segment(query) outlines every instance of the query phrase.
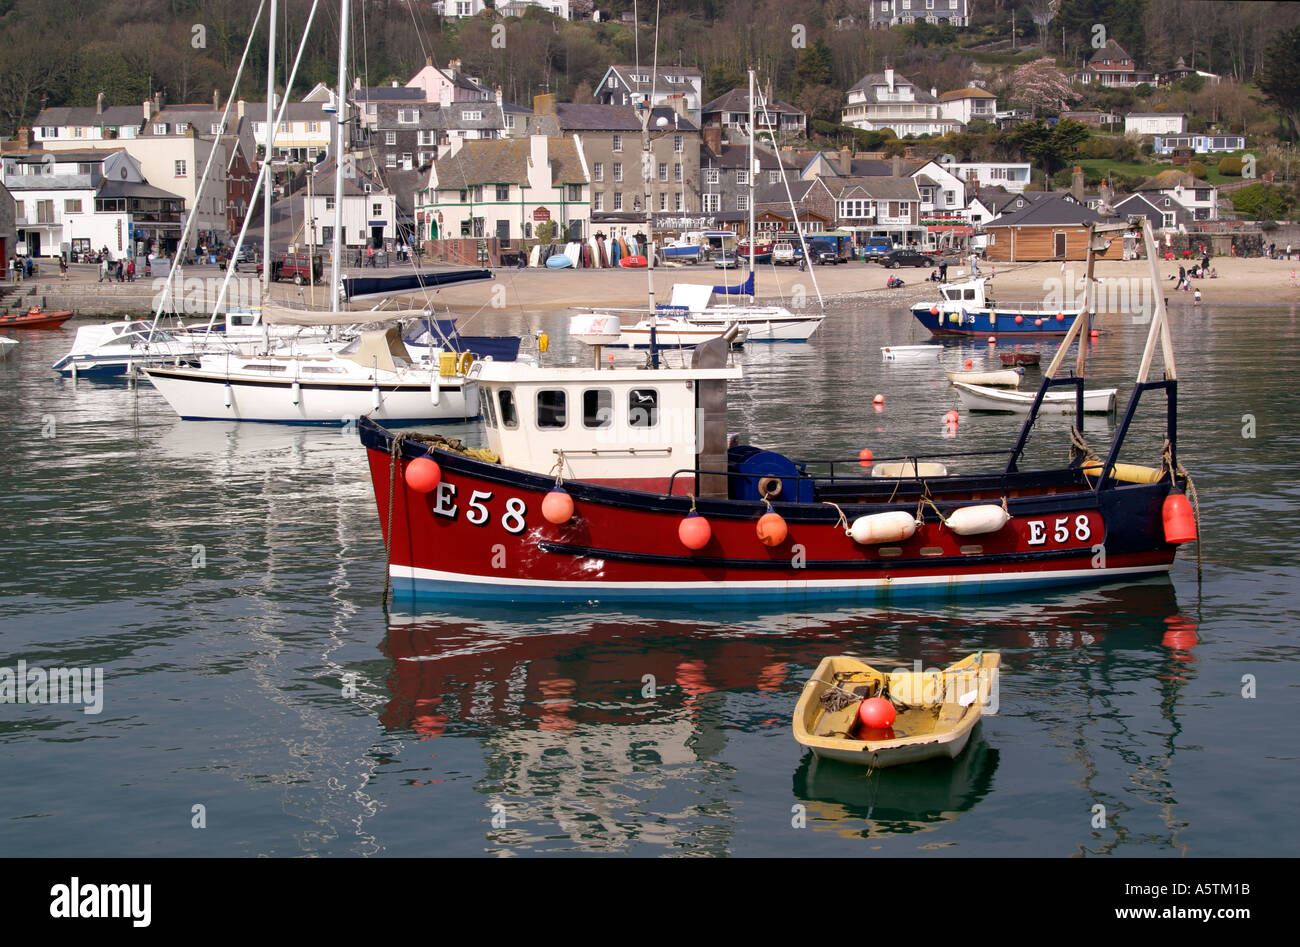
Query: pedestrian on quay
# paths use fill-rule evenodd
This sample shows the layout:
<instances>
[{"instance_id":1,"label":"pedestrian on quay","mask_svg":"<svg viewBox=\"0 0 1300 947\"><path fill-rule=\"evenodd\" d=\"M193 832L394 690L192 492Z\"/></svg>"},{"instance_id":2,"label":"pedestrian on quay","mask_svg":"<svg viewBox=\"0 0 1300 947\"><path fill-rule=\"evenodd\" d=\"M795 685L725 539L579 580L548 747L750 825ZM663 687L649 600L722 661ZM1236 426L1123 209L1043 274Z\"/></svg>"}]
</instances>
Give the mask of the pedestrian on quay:
<instances>
[{"instance_id":1,"label":"pedestrian on quay","mask_svg":"<svg viewBox=\"0 0 1300 947\"><path fill-rule=\"evenodd\" d=\"M127 277L128 281L134 282L136 268L134 258L131 258L127 263Z\"/></svg>"},{"instance_id":2,"label":"pedestrian on quay","mask_svg":"<svg viewBox=\"0 0 1300 947\"><path fill-rule=\"evenodd\" d=\"M66 281L68 278L68 263L66 258L61 255L59 259L59 269L61 278Z\"/></svg>"},{"instance_id":3,"label":"pedestrian on quay","mask_svg":"<svg viewBox=\"0 0 1300 947\"><path fill-rule=\"evenodd\" d=\"M1181 290L1184 289L1188 279L1185 267L1180 265L1178 273L1178 282L1175 289Z\"/></svg>"}]
</instances>

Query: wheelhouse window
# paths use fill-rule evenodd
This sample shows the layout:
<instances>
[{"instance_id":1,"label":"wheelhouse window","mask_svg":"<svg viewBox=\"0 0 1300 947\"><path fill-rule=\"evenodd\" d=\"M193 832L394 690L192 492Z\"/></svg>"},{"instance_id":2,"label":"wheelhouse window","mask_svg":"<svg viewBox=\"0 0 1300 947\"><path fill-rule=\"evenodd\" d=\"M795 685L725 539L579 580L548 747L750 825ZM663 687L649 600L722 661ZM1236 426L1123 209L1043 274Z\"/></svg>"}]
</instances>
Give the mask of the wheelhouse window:
<instances>
[{"instance_id":1,"label":"wheelhouse window","mask_svg":"<svg viewBox=\"0 0 1300 947\"><path fill-rule=\"evenodd\" d=\"M629 392L628 403L628 418L629 426L636 428L647 428L656 427L658 423L658 392L654 389L633 389Z\"/></svg>"},{"instance_id":2,"label":"wheelhouse window","mask_svg":"<svg viewBox=\"0 0 1300 947\"><path fill-rule=\"evenodd\" d=\"M497 427L497 422L492 389L485 387L480 387L479 391L481 410L485 425L491 428Z\"/></svg>"},{"instance_id":3,"label":"wheelhouse window","mask_svg":"<svg viewBox=\"0 0 1300 947\"><path fill-rule=\"evenodd\" d=\"M566 392L560 388L553 390L542 390L537 393L536 408L536 421L538 429L559 429L567 426L567 403Z\"/></svg>"},{"instance_id":4,"label":"wheelhouse window","mask_svg":"<svg viewBox=\"0 0 1300 947\"><path fill-rule=\"evenodd\" d=\"M500 409L501 427L508 429L516 429L518 425L518 418L515 403L513 389L501 389L498 394Z\"/></svg>"},{"instance_id":5,"label":"wheelhouse window","mask_svg":"<svg viewBox=\"0 0 1300 947\"><path fill-rule=\"evenodd\" d=\"M583 427L590 429L608 427L612 425L613 413L613 394L611 389L588 389L583 392Z\"/></svg>"}]
</instances>

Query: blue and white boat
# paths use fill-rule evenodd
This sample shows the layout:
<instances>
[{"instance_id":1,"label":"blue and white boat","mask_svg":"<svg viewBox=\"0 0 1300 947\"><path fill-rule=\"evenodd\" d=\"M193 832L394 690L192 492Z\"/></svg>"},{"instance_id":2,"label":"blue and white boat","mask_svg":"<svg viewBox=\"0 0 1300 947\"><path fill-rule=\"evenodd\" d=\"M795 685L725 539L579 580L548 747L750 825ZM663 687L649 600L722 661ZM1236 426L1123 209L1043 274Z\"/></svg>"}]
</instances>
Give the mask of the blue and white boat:
<instances>
[{"instance_id":1,"label":"blue and white boat","mask_svg":"<svg viewBox=\"0 0 1300 947\"><path fill-rule=\"evenodd\" d=\"M702 246L697 242L693 241L687 236L670 241L661 247L661 251L665 260L680 262L698 262L702 254Z\"/></svg>"},{"instance_id":2,"label":"blue and white boat","mask_svg":"<svg viewBox=\"0 0 1300 947\"><path fill-rule=\"evenodd\" d=\"M112 377L130 374L134 368L144 365L178 364L197 360L202 345L197 341L181 338L168 331L151 327L150 322L137 320L82 326L78 328L72 349L51 367L69 377L86 376Z\"/></svg>"},{"instance_id":3,"label":"blue and white boat","mask_svg":"<svg viewBox=\"0 0 1300 947\"><path fill-rule=\"evenodd\" d=\"M940 299L916 302L910 307L914 317L935 336L983 338L993 334L999 337L1034 338L1064 337L1082 309L1054 308L1044 304L1016 302L1000 304L986 296L986 278L981 277L961 282L940 284Z\"/></svg>"}]
</instances>

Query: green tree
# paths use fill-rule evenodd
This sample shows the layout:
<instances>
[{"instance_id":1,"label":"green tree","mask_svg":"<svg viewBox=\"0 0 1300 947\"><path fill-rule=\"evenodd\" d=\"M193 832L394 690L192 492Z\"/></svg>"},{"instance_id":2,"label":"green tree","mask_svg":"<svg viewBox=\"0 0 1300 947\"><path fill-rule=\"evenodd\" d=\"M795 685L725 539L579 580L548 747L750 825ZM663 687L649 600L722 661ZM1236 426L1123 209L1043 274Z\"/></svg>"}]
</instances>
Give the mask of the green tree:
<instances>
[{"instance_id":1,"label":"green tree","mask_svg":"<svg viewBox=\"0 0 1300 947\"><path fill-rule=\"evenodd\" d=\"M1293 133L1300 134L1300 26L1278 35L1269 46L1265 58L1265 66L1256 80L1256 85L1283 113L1289 122Z\"/></svg>"},{"instance_id":2,"label":"green tree","mask_svg":"<svg viewBox=\"0 0 1300 947\"><path fill-rule=\"evenodd\" d=\"M829 86L833 84L833 62L831 49L823 39L819 38L799 53L795 72L800 86Z\"/></svg>"},{"instance_id":3,"label":"green tree","mask_svg":"<svg viewBox=\"0 0 1300 947\"><path fill-rule=\"evenodd\" d=\"M1018 145L1024 154L1040 163L1045 175L1049 178L1068 161L1089 137L1088 127L1076 121L1064 119L1049 127L1043 122L1024 123L1014 129L1011 135L1013 142Z\"/></svg>"},{"instance_id":4,"label":"green tree","mask_svg":"<svg viewBox=\"0 0 1300 947\"><path fill-rule=\"evenodd\" d=\"M1224 156L1218 163L1217 169L1220 175L1229 176L1241 176L1243 165L1240 158L1232 156Z\"/></svg>"},{"instance_id":5,"label":"green tree","mask_svg":"<svg viewBox=\"0 0 1300 947\"><path fill-rule=\"evenodd\" d=\"M1288 219L1295 207L1295 193L1289 188L1260 182L1233 192L1230 196L1235 211L1253 220L1265 220Z\"/></svg>"}]
</instances>

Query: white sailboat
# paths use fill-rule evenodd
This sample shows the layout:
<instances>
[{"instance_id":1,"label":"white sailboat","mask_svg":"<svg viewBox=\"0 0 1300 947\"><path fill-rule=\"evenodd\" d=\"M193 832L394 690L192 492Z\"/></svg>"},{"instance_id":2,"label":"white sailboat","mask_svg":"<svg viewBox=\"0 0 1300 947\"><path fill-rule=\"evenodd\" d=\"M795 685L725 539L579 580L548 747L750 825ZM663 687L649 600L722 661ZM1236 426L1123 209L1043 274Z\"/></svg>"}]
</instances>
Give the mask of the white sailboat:
<instances>
[{"instance_id":1,"label":"white sailboat","mask_svg":"<svg viewBox=\"0 0 1300 947\"><path fill-rule=\"evenodd\" d=\"M436 356L427 365L415 365L395 326L363 333L357 341L336 352L255 355L236 353L202 355L197 367L149 367L141 370L183 420L225 420L305 424L345 424L366 414L395 423L426 423L467 420L479 413L475 368L464 359L445 367ZM296 309L265 303L261 312L263 327L348 325L420 315L418 311L353 312ZM347 80L346 67L349 0L342 0L336 126L336 154L341 156L345 145ZM337 301L341 289L343 160L336 161L334 238L330 290ZM268 125L268 159L298 63L294 62L279 113ZM274 87L268 89L268 99L274 101ZM265 166L257 184L265 183ZM263 251L269 260L269 244Z\"/></svg>"}]
</instances>

